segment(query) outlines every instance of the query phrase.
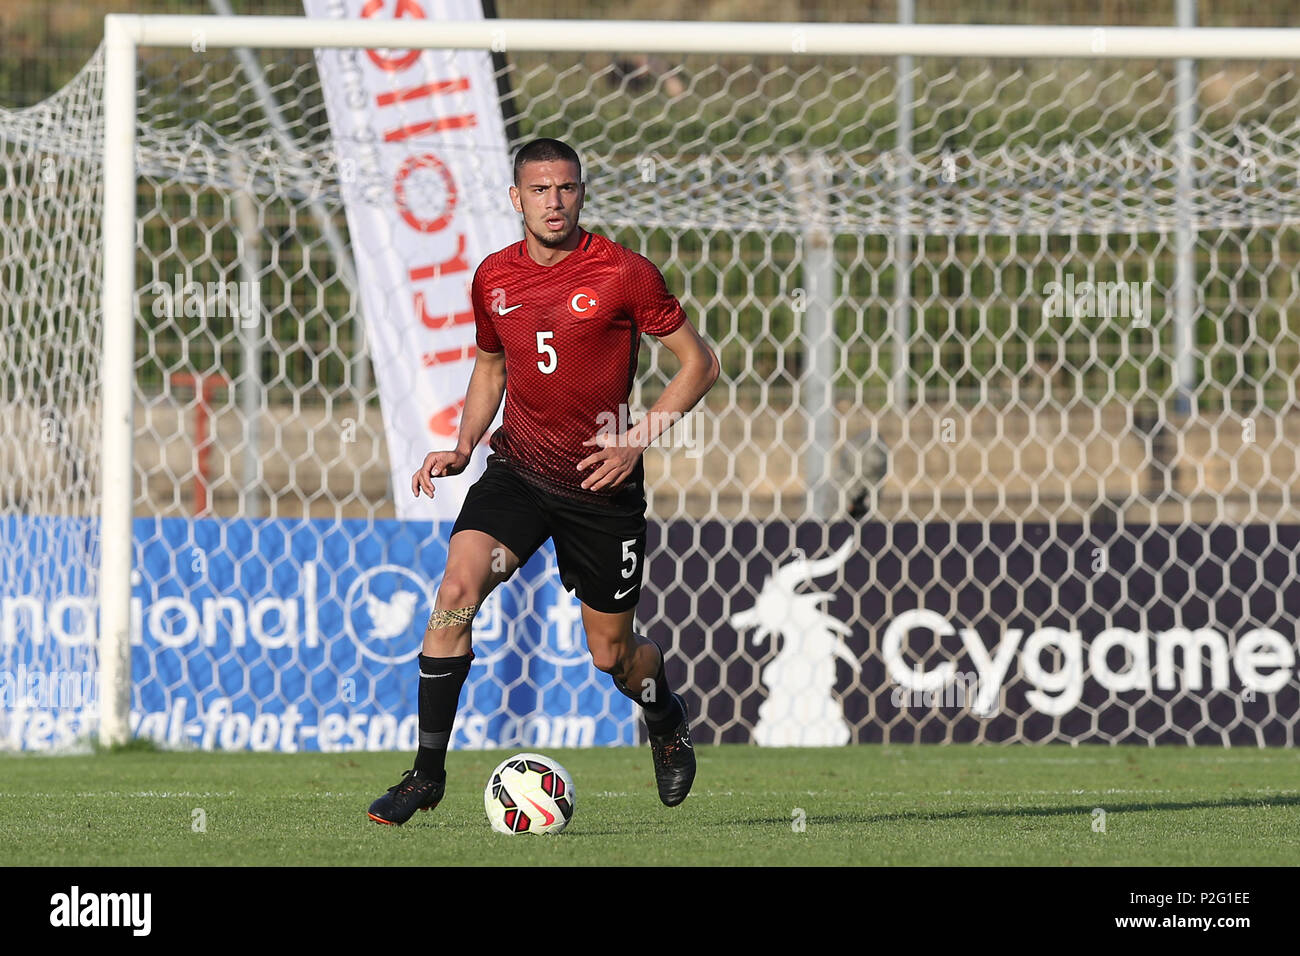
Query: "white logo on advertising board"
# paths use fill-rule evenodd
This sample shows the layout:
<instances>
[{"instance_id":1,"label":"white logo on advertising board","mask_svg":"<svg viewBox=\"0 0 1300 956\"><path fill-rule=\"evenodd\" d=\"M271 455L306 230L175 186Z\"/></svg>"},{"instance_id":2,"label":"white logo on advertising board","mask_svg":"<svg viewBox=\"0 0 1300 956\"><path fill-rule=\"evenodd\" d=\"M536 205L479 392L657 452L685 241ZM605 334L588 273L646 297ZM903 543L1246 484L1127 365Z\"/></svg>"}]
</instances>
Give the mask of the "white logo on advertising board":
<instances>
[{"instance_id":1,"label":"white logo on advertising board","mask_svg":"<svg viewBox=\"0 0 1300 956\"><path fill-rule=\"evenodd\" d=\"M852 538L831 556L816 561L800 558L781 565L767 578L753 608L730 615L730 624L739 632L753 628L751 639L756 644L770 637L780 641L776 655L762 670L761 681L770 693L759 709L759 719L754 731L754 741L761 746L835 746L847 744L852 736L840 702L834 695L836 657L846 663L857 675L861 663L842 640L852 632L847 624L829 615L821 605L832 596L826 592L800 593L798 589L818 578L840 570L854 546Z\"/></svg>"},{"instance_id":2,"label":"white logo on advertising board","mask_svg":"<svg viewBox=\"0 0 1300 956\"><path fill-rule=\"evenodd\" d=\"M363 572L354 579L344 599L344 628L362 655L383 664L400 664L413 660L420 652L427 610L433 606L433 596L424 579L402 566L382 565Z\"/></svg>"}]
</instances>

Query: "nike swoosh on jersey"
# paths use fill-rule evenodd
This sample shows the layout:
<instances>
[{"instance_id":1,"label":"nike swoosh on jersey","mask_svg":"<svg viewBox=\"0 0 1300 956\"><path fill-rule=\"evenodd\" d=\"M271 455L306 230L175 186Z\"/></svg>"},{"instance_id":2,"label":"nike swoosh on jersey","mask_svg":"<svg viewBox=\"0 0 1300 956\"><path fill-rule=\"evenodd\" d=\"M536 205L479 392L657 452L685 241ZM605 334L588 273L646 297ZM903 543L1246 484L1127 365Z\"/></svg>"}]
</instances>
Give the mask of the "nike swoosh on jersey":
<instances>
[{"instance_id":1,"label":"nike swoosh on jersey","mask_svg":"<svg viewBox=\"0 0 1300 956\"><path fill-rule=\"evenodd\" d=\"M517 304L517 305L506 308L499 306L497 307L497 311L500 316L503 316L523 306L521 304Z\"/></svg>"},{"instance_id":2,"label":"nike swoosh on jersey","mask_svg":"<svg viewBox=\"0 0 1300 956\"><path fill-rule=\"evenodd\" d=\"M635 587L630 588L625 591L619 591L615 593L614 600L619 600L636 590L636 585Z\"/></svg>"}]
</instances>

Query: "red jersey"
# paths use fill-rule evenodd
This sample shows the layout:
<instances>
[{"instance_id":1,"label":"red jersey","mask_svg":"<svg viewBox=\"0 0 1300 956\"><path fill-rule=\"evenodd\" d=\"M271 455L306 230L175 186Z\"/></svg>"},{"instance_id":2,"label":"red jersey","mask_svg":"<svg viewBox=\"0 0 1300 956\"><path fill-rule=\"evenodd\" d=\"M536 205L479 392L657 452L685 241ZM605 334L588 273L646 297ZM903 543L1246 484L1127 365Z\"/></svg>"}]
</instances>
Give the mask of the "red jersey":
<instances>
[{"instance_id":1,"label":"red jersey","mask_svg":"<svg viewBox=\"0 0 1300 956\"><path fill-rule=\"evenodd\" d=\"M655 265L644 257L604 237L579 229L579 246L552 267L535 263L522 240L486 257L476 271L471 292L478 350L496 353L504 349L507 375L503 425L493 433L490 444L495 454L537 485L575 498L610 498L616 491L642 481L641 463L620 489L592 492L579 487L596 466L578 472L577 464L600 447L582 445L602 431L617 434L629 416L619 412L629 398L637 366L641 333L664 337L679 328L687 317Z\"/></svg>"}]
</instances>

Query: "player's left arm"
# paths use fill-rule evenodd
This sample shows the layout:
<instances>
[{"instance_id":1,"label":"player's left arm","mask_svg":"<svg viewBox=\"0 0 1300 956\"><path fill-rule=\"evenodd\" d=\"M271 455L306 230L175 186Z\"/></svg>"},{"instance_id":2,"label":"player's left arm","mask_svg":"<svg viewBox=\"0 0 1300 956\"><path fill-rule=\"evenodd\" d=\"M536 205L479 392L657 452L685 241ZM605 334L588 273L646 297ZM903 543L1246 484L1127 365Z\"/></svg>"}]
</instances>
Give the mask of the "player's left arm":
<instances>
[{"instance_id":1,"label":"player's left arm","mask_svg":"<svg viewBox=\"0 0 1300 956\"><path fill-rule=\"evenodd\" d=\"M659 341L677 357L680 367L646 417L626 432L629 445L644 449L694 408L716 381L720 372L720 363L713 349L705 342L691 323L687 320L673 332L661 337Z\"/></svg>"},{"instance_id":2,"label":"player's left arm","mask_svg":"<svg viewBox=\"0 0 1300 956\"><path fill-rule=\"evenodd\" d=\"M658 340L678 358L680 367L657 401L644 418L621 436L599 435L583 444L603 447L578 464L579 471L598 464L597 468L583 480L582 487L593 491L617 487L630 476L644 449L690 411L710 389L719 376L720 366L717 355L688 320Z\"/></svg>"}]
</instances>

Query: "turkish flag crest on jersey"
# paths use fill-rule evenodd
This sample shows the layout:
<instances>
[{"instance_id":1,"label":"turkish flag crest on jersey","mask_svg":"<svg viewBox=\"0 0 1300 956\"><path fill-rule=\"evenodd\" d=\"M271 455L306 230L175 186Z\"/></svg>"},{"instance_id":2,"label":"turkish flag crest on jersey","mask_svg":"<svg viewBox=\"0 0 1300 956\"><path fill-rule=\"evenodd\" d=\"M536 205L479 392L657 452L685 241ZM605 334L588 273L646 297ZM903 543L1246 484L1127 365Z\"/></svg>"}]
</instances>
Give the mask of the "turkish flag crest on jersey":
<instances>
[{"instance_id":1,"label":"turkish flag crest on jersey","mask_svg":"<svg viewBox=\"0 0 1300 956\"><path fill-rule=\"evenodd\" d=\"M598 302L595 292L589 288L583 287L575 290L568 299L568 306L571 313L579 317L588 316L595 312Z\"/></svg>"}]
</instances>

